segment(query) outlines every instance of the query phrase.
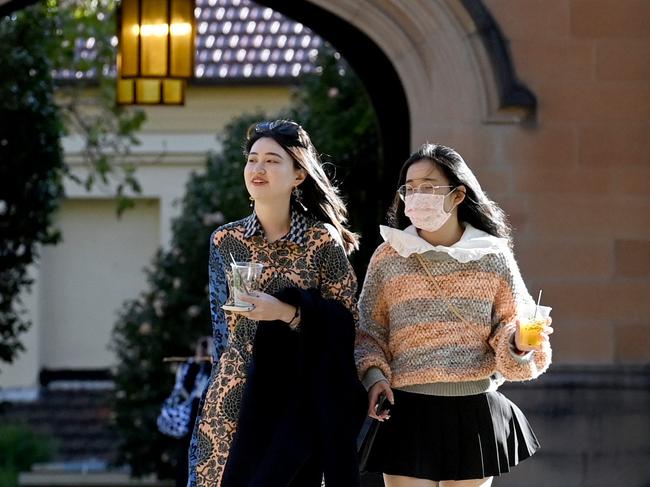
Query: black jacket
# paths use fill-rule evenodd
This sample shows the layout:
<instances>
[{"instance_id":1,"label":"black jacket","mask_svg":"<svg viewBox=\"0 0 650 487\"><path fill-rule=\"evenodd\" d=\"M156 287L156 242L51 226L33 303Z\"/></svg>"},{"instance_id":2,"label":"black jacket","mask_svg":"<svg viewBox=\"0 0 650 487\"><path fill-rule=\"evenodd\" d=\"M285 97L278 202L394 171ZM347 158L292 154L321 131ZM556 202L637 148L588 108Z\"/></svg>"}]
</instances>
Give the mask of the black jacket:
<instances>
[{"instance_id":1,"label":"black jacket","mask_svg":"<svg viewBox=\"0 0 650 487\"><path fill-rule=\"evenodd\" d=\"M255 336L252 360L243 396L237 431L232 443L221 487L287 487L307 463L317 464L324 476L328 487L354 487L359 485L356 439L365 417L367 408L367 393L358 379L353 355L354 349L355 325L351 314L339 301L323 299L318 291L287 288L277 293L276 297L301 309L300 331L291 331L285 322L260 322Z\"/></svg>"}]
</instances>

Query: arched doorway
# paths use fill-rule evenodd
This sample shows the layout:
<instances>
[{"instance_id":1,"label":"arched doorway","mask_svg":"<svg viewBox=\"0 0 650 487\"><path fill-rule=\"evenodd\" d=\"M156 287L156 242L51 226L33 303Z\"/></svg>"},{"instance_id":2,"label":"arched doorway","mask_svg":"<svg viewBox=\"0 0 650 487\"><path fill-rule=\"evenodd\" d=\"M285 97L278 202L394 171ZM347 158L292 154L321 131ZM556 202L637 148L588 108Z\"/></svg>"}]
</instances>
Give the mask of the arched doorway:
<instances>
[{"instance_id":1,"label":"arched doorway","mask_svg":"<svg viewBox=\"0 0 650 487\"><path fill-rule=\"evenodd\" d=\"M462 121L479 121L483 123L518 123L531 117L535 108L535 98L516 78L507 45L496 22L481 0L387 0L383 1L309 0L288 3L277 0L260 0L265 4L308 25L339 49L363 80L378 111L392 113L396 116L408 114L411 131L410 146L419 145L431 127ZM400 109L396 106L405 101L407 107ZM385 117L378 114L381 124ZM379 93L389 96L380 99ZM388 87L381 91L380 85Z\"/></svg>"},{"instance_id":2,"label":"arched doorway","mask_svg":"<svg viewBox=\"0 0 650 487\"><path fill-rule=\"evenodd\" d=\"M380 2L371 0L310 0L287 2L280 0L257 0L261 3L305 24L331 43L345 58L363 82L376 112L382 143L384 166L378 179L376 194L381 208L388 208L401 163L412 149L425 141L446 140L451 133L459 137L459 132L468 128L476 129L487 123L519 123L532 119L537 102L531 92L517 80L506 43L496 23L481 0L384 0Z\"/></svg>"}]
</instances>

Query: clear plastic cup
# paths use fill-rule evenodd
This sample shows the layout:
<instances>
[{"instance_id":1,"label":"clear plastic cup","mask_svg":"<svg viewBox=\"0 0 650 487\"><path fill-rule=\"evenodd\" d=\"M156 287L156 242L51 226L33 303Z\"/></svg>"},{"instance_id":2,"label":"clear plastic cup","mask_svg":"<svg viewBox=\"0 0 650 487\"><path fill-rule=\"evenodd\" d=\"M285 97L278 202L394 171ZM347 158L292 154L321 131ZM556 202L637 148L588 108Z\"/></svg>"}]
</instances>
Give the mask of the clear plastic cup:
<instances>
[{"instance_id":1,"label":"clear plastic cup","mask_svg":"<svg viewBox=\"0 0 650 487\"><path fill-rule=\"evenodd\" d=\"M523 344L529 347L537 347L541 345L542 341L541 333L546 325L546 320L550 315L552 308L547 306L536 306L534 303L523 306L521 310L519 319L520 323L520 338Z\"/></svg>"},{"instance_id":2,"label":"clear plastic cup","mask_svg":"<svg viewBox=\"0 0 650 487\"><path fill-rule=\"evenodd\" d=\"M263 271L264 265L260 263L248 262L238 262L230 264L231 268L229 279L230 296L229 301L232 305L239 307L249 307L251 303L241 300L241 296L258 289L259 285L259 279Z\"/></svg>"}]
</instances>

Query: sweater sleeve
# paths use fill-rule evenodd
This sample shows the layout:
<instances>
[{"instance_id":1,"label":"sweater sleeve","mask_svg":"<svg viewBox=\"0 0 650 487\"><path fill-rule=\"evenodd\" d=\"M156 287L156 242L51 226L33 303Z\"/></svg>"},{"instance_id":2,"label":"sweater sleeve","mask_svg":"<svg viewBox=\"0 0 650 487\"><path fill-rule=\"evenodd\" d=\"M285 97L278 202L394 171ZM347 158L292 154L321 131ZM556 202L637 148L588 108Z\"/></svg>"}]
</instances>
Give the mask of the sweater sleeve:
<instances>
[{"instance_id":1,"label":"sweater sleeve","mask_svg":"<svg viewBox=\"0 0 650 487\"><path fill-rule=\"evenodd\" d=\"M381 270L382 250L386 244L382 244L375 252L370 261L359 300L359 319L357 327L355 351L355 358L359 376L368 388L372 383L385 378L390 382L392 374L390 367L391 355L389 349L389 320L384 291L384 281Z\"/></svg>"},{"instance_id":2,"label":"sweater sleeve","mask_svg":"<svg viewBox=\"0 0 650 487\"><path fill-rule=\"evenodd\" d=\"M212 235L210 241L208 281L209 298L211 317L214 347L213 354L213 363L216 364L226 347L228 339L228 330L224 311L221 307L227 300L228 288L224 264L224 261L217 245L219 230L216 230Z\"/></svg>"},{"instance_id":3,"label":"sweater sleeve","mask_svg":"<svg viewBox=\"0 0 650 487\"><path fill-rule=\"evenodd\" d=\"M520 310L522 305L533 301L522 278L516 261L511 251L507 250L502 254L502 270L496 296L493 305L492 320L493 328L489 342L495 353L497 371L501 373L506 380L519 381L534 379L546 371L551 362L552 352L548 342L544 344L542 350L527 353L523 356L516 355L513 350L514 336L517 317L521 315Z\"/></svg>"}]
</instances>

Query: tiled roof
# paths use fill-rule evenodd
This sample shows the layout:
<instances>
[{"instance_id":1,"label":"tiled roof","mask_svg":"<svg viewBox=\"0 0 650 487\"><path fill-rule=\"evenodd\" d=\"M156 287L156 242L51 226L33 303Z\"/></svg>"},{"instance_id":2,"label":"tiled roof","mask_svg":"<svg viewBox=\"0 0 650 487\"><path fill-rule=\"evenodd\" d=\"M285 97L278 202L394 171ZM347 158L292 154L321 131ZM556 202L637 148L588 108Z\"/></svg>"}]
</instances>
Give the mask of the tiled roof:
<instances>
[{"instance_id":1,"label":"tiled roof","mask_svg":"<svg viewBox=\"0 0 650 487\"><path fill-rule=\"evenodd\" d=\"M314 58L324 41L308 28L271 9L248 0L197 0L195 12L197 35L196 40L195 79L202 83L225 82L285 82L315 69ZM77 54L85 60L94 57L93 47L95 39L80 39L77 43ZM60 79L93 77L96 73L86 73L63 70L55 75Z\"/></svg>"},{"instance_id":2,"label":"tiled roof","mask_svg":"<svg viewBox=\"0 0 650 487\"><path fill-rule=\"evenodd\" d=\"M315 68L312 61L323 41L306 27L268 8L247 0L197 0L197 49L195 75L197 79L250 78L256 79L273 78L292 78Z\"/></svg>"}]
</instances>

